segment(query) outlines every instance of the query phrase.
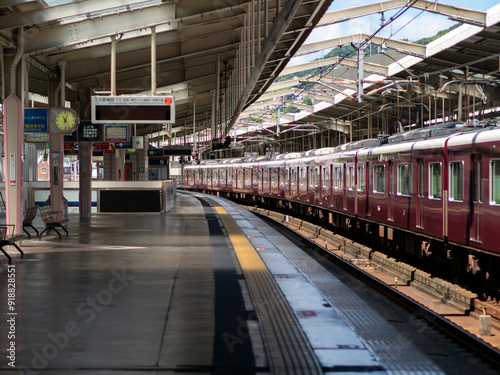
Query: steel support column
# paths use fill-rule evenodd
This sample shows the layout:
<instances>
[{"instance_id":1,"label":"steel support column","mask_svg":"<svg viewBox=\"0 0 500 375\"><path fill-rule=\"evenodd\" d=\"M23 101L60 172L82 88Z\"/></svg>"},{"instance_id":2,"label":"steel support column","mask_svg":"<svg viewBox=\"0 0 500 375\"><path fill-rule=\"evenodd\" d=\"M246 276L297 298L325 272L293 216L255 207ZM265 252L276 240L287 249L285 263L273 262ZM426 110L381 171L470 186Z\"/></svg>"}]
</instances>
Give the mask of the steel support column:
<instances>
[{"instance_id":1,"label":"steel support column","mask_svg":"<svg viewBox=\"0 0 500 375\"><path fill-rule=\"evenodd\" d=\"M252 66L251 73L248 80L245 85L243 93L239 98L237 106L235 111L232 115L229 125L227 129L227 134L232 127L233 127L239 113L241 112L246 104L255 85L265 66L265 65L279 41L281 36L286 30L292 21L295 14L299 8L302 2L301 0L288 0L280 11L270 34L262 48L262 51L257 60L254 66Z\"/></svg>"},{"instance_id":2,"label":"steel support column","mask_svg":"<svg viewBox=\"0 0 500 375\"><path fill-rule=\"evenodd\" d=\"M156 80L157 82L157 77L156 56L156 27L154 26L152 27L151 28L151 93L154 97L156 95L157 87Z\"/></svg>"}]
</instances>

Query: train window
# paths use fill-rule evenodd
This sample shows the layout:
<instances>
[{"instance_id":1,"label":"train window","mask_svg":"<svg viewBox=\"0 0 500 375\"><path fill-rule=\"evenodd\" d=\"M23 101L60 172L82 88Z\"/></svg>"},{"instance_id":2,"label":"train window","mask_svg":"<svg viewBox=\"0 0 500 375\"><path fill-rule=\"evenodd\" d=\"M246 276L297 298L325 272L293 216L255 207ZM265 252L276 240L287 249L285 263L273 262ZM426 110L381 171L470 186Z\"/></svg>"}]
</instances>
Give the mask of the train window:
<instances>
[{"instance_id":1,"label":"train window","mask_svg":"<svg viewBox=\"0 0 500 375\"><path fill-rule=\"evenodd\" d=\"M365 190L365 177L364 166L358 166L357 175L358 173L357 179L358 177L358 186L357 188L359 192L364 192Z\"/></svg>"},{"instance_id":2,"label":"train window","mask_svg":"<svg viewBox=\"0 0 500 375\"><path fill-rule=\"evenodd\" d=\"M277 169L272 169L271 172L272 173L271 180L271 187L273 188L277 188L278 184L278 173Z\"/></svg>"},{"instance_id":3,"label":"train window","mask_svg":"<svg viewBox=\"0 0 500 375\"><path fill-rule=\"evenodd\" d=\"M343 188L343 170L341 167L337 167L336 169L335 167L335 188L339 189Z\"/></svg>"},{"instance_id":4,"label":"train window","mask_svg":"<svg viewBox=\"0 0 500 375\"><path fill-rule=\"evenodd\" d=\"M213 173L213 182L214 186L217 186L218 180L218 170L214 170Z\"/></svg>"},{"instance_id":5,"label":"train window","mask_svg":"<svg viewBox=\"0 0 500 375\"><path fill-rule=\"evenodd\" d=\"M353 190L354 188L354 168L352 167L346 167L346 186L348 189L349 190Z\"/></svg>"},{"instance_id":6,"label":"train window","mask_svg":"<svg viewBox=\"0 0 500 375\"><path fill-rule=\"evenodd\" d=\"M243 186L243 170L239 169L237 171L237 188L241 189Z\"/></svg>"},{"instance_id":7,"label":"train window","mask_svg":"<svg viewBox=\"0 0 500 375\"><path fill-rule=\"evenodd\" d=\"M294 168L292 168L291 179L291 184L295 186L297 182L297 170L294 166Z\"/></svg>"},{"instance_id":8,"label":"train window","mask_svg":"<svg viewBox=\"0 0 500 375\"><path fill-rule=\"evenodd\" d=\"M227 179L228 183L232 183L232 179L233 177L232 173L232 169L228 169L227 172Z\"/></svg>"},{"instance_id":9,"label":"train window","mask_svg":"<svg viewBox=\"0 0 500 375\"><path fill-rule=\"evenodd\" d=\"M329 189L330 187L330 168L328 167L324 167L322 176L323 180L322 184L324 189Z\"/></svg>"},{"instance_id":10,"label":"train window","mask_svg":"<svg viewBox=\"0 0 500 375\"><path fill-rule=\"evenodd\" d=\"M383 165L375 165L373 168L373 192L380 193L385 193L385 166Z\"/></svg>"},{"instance_id":11,"label":"train window","mask_svg":"<svg viewBox=\"0 0 500 375\"><path fill-rule=\"evenodd\" d=\"M398 164L397 172L398 170L397 179L397 194L405 196L412 196L412 175L411 164Z\"/></svg>"},{"instance_id":12,"label":"train window","mask_svg":"<svg viewBox=\"0 0 500 375\"><path fill-rule=\"evenodd\" d=\"M280 168L279 171L279 184L282 185L285 183L285 172L284 168Z\"/></svg>"},{"instance_id":13,"label":"train window","mask_svg":"<svg viewBox=\"0 0 500 375\"><path fill-rule=\"evenodd\" d=\"M251 170L247 168L245 170L245 187L247 187L251 185Z\"/></svg>"},{"instance_id":14,"label":"train window","mask_svg":"<svg viewBox=\"0 0 500 375\"><path fill-rule=\"evenodd\" d=\"M450 200L455 201L463 201L463 187L464 183L463 162L461 161L457 162L450 162L450 179L449 183L450 187Z\"/></svg>"},{"instance_id":15,"label":"train window","mask_svg":"<svg viewBox=\"0 0 500 375\"><path fill-rule=\"evenodd\" d=\"M490 182L490 191L491 193L490 204L500 205L500 160L492 160L490 166L491 171L490 172L491 179Z\"/></svg>"},{"instance_id":16,"label":"train window","mask_svg":"<svg viewBox=\"0 0 500 375\"><path fill-rule=\"evenodd\" d=\"M268 170L263 170L263 188L266 189L269 187L269 174Z\"/></svg>"},{"instance_id":17,"label":"train window","mask_svg":"<svg viewBox=\"0 0 500 375\"><path fill-rule=\"evenodd\" d=\"M429 163L429 199L441 199L442 195L441 163Z\"/></svg>"},{"instance_id":18,"label":"train window","mask_svg":"<svg viewBox=\"0 0 500 375\"><path fill-rule=\"evenodd\" d=\"M307 180L306 181L307 176L306 170L305 168L301 168L299 172L300 174L300 185L304 186L305 184L306 186Z\"/></svg>"},{"instance_id":19,"label":"train window","mask_svg":"<svg viewBox=\"0 0 500 375\"><path fill-rule=\"evenodd\" d=\"M258 169L255 165L253 168L253 179L254 183L257 183L258 179Z\"/></svg>"}]
</instances>

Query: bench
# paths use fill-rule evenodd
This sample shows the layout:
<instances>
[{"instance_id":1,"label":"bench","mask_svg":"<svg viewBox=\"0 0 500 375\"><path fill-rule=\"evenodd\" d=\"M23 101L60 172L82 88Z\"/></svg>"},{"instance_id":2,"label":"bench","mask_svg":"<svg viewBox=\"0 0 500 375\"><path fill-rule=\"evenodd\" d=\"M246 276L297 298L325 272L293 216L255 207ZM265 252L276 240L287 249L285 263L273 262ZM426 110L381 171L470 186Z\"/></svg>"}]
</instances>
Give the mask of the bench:
<instances>
[{"instance_id":1,"label":"bench","mask_svg":"<svg viewBox=\"0 0 500 375\"><path fill-rule=\"evenodd\" d=\"M27 227L31 227L36 233L38 238L38 236L40 236L39 232L32 224L32 223L35 218L37 214L38 208L38 206L31 206L26 209L26 210L23 221L23 230L28 236L28 238L31 238L31 234L26 230Z\"/></svg>"},{"instance_id":2,"label":"bench","mask_svg":"<svg viewBox=\"0 0 500 375\"><path fill-rule=\"evenodd\" d=\"M61 228L66 232L66 236L70 235L64 225L70 221L67 219L62 219L62 211L52 211L49 205L39 207L41 217L46 226L44 230L39 234L40 240L44 233L49 233L52 229L58 234L59 238L63 238L57 228Z\"/></svg>"},{"instance_id":3,"label":"bench","mask_svg":"<svg viewBox=\"0 0 500 375\"><path fill-rule=\"evenodd\" d=\"M0 249L8 259L9 265L12 264L12 259L10 255L5 251L4 246L13 245L20 253L22 258L24 257L24 253L21 249L15 242L26 238L26 235L22 234L15 234L15 225L9 224L0 224Z\"/></svg>"}]
</instances>

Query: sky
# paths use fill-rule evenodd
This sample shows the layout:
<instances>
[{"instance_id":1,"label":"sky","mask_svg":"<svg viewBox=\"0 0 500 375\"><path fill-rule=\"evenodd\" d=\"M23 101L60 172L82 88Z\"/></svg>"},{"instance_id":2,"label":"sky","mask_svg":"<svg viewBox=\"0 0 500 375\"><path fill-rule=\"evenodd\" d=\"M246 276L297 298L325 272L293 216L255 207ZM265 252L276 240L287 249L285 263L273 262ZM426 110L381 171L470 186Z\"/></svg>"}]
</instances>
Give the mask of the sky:
<instances>
[{"instance_id":1,"label":"sky","mask_svg":"<svg viewBox=\"0 0 500 375\"><path fill-rule=\"evenodd\" d=\"M415 41L421 38L433 36L438 32L452 26L456 23L450 20L446 17L419 10L409 10L400 17L380 32L378 36L397 40L406 39L410 41ZM333 25L315 28L305 43L310 43L328 39L362 33L367 34L371 34L377 30L380 26L381 18L380 14L373 15ZM463 7L481 11L485 11L500 3L500 0L437 0L438 3ZM363 5L382 2L384 0L334 0L330 6L329 11L349 8ZM292 59L289 65L297 65L320 57L330 50L326 50L321 52ZM397 10L385 12L384 16L386 21L398 11Z\"/></svg>"}]
</instances>

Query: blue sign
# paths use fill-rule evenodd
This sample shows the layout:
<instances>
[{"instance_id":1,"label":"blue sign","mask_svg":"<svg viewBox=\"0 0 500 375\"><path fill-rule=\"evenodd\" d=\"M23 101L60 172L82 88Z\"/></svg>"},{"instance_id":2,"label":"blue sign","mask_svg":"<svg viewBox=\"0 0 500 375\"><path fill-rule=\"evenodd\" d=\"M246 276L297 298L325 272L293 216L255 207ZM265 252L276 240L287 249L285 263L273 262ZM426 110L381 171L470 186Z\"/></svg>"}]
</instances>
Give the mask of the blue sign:
<instances>
[{"instance_id":1,"label":"blue sign","mask_svg":"<svg viewBox=\"0 0 500 375\"><path fill-rule=\"evenodd\" d=\"M24 133L48 133L48 112L46 108L26 108L24 111Z\"/></svg>"}]
</instances>

